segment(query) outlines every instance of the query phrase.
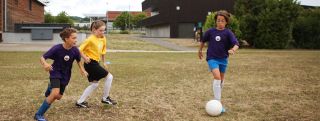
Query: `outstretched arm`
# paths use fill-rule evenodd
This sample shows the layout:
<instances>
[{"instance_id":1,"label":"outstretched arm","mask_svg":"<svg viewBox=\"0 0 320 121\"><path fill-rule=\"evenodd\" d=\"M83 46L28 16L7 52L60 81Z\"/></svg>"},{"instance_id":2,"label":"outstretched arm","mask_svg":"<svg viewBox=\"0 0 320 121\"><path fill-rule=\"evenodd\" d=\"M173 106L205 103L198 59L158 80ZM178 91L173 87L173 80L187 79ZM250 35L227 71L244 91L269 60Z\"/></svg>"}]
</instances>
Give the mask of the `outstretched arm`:
<instances>
[{"instance_id":1,"label":"outstretched arm","mask_svg":"<svg viewBox=\"0 0 320 121\"><path fill-rule=\"evenodd\" d=\"M83 66L84 64L85 63L81 60L82 61L77 62L77 64L80 70L81 75L85 76L86 78L88 75L88 73L86 71Z\"/></svg>"},{"instance_id":2,"label":"outstretched arm","mask_svg":"<svg viewBox=\"0 0 320 121\"><path fill-rule=\"evenodd\" d=\"M53 70L53 67L51 66L52 65L47 63L45 58L43 56L40 58L40 62L41 64L45 70L45 71L49 71Z\"/></svg>"},{"instance_id":3,"label":"outstretched arm","mask_svg":"<svg viewBox=\"0 0 320 121\"><path fill-rule=\"evenodd\" d=\"M203 56L202 50L204 46L204 42L200 42L199 51L198 52L198 56L200 60L204 57Z\"/></svg>"},{"instance_id":4,"label":"outstretched arm","mask_svg":"<svg viewBox=\"0 0 320 121\"><path fill-rule=\"evenodd\" d=\"M234 45L229 51L228 49L228 53L232 55L233 54L235 54L236 50L240 47L238 45Z\"/></svg>"}]
</instances>

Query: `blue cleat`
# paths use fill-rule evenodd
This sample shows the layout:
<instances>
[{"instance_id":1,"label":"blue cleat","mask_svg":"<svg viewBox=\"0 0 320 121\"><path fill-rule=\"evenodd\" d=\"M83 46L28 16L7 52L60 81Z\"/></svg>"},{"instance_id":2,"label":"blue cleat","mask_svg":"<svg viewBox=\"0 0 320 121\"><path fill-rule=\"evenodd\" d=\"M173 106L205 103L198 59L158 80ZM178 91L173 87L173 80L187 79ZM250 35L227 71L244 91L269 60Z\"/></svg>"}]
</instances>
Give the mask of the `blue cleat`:
<instances>
[{"instance_id":1,"label":"blue cleat","mask_svg":"<svg viewBox=\"0 0 320 121\"><path fill-rule=\"evenodd\" d=\"M225 113L226 111L226 110L223 106L221 112L221 113Z\"/></svg>"},{"instance_id":2,"label":"blue cleat","mask_svg":"<svg viewBox=\"0 0 320 121\"><path fill-rule=\"evenodd\" d=\"M34 117L35 120L40 121L48 121L43 117L45 116L39 115L36 114Z\"/></svg>"}]
</instances>

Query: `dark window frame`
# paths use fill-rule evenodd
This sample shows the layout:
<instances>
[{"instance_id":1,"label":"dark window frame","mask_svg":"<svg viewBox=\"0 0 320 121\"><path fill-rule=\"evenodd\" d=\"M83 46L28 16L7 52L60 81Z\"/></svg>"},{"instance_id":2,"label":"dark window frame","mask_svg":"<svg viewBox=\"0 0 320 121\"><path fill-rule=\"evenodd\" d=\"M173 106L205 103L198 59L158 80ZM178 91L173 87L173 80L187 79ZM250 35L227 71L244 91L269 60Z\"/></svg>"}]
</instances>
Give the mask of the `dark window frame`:
<instances>
[{"instance_id":1,"label":"dark window frame","mask_svg":"<svg viewBox=\"0 0 320 121\"><path fill-rule=\"evenodd\" d=\"M19 5L19 0L15 0L16 7L17 6Z\"/></svg>"},{"instance_id":2,"label":"dark window frame","mask_svg":"<svg viewBox=\"0 0 320 121\"><path fill-rule=\"evenodd\" d=\"M32 1L34 0L29 0L29 10L32 11Z\"/></svg>"}]
</instances>

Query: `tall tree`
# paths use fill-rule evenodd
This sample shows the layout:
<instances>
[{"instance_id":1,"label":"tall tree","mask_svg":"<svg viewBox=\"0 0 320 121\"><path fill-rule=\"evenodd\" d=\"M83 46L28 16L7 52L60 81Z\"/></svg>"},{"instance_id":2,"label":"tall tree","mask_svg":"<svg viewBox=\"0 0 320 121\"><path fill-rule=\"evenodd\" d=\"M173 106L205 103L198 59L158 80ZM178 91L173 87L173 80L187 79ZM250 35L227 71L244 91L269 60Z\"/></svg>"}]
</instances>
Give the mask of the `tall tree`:
<instances>
[{"instance_id":1,"label":"tall tree","mask_svg":"<svg viewBox=\"0 0 320 121\"><path fill-rule=\"evenodd\" d=\"M293 33L294 43L295 47L299 48L312 49L320 49L320 21L319 23L320 17L320 8L313 8L311 9L307 9L303 10L298 18L297 22L295 24L293 29Z\"/></svg>"},{"instance_id":2,"label":"tall tree","mask_svg":"<svg viewBox=\"0 0 320 121\"><path fill-rule=\"evenodd\" d=\"M127 12L122 12L116 19L113 24L114 27L117 27L121 29L121 30L125 30L132 27L132 17L133 19L132 15L131 15Z\"/></svg>"},{"instance_id":3,"label":"tall tree","mask_svg":"<svg viewBox=\"0 0 320 121\"><path fill-rule=\"evenodd\" d=\"M138 14L134 16L133 15L132 23L133 27L138 28L142 26L140 24L139 26L139 21L140 21L146 18L146 16L147 18L146 13L142 13Z\"/></svg>"},{"instance_id":4,"label":"tall tree","mask_svg":"<svg viewBox=\"0 0 320 121\"><path fill-rule=\"evenodd\" d=\"M57 15L55 19L56 23L68 23L72 25L74 24L73 20L71 19L65 11L60 12L58 15Z\"/></svg>"},{"instance_id":5,"label":"tall tree","mask_svg":"<svg viewBox=\"0 0 320 121\"><path fill-rule=\"evenodd\" d=\"M45 16L44 14L45 18L45 23L55 23L55 17L50 14L52 13L48 12L45 12Z\"/></svg>"},{"instance_id":6,"label":"tall tree","mask_svg":"<svg viewBox=\"0 0 320 121\"><path fill-rule=\"evenodd\" d=\"M243 38L249 42L252 46L259 48L272 48L279 49L286 48L292 40L292 32L293 24L296 20L299 14L300 7L296 0L236 0L235 12L237 17L239 18L241 31L243 32Z\"/></svg>"},{"instance_id":7,"label":"tall tree","mask_svg":"<svg viewBox=\"0 0 320 121\"><path fill-rule=\"evenodd\" d=\"M235 5L235 15L238 19L240 23L240 29L242 33L242 39L246 40L250 45L254 45L253 40L255 39L257 30L258 30L257 25L259 21L257 18L257 17L265 7L265 0L236 0Z\"/></svg>"}]
</instances>

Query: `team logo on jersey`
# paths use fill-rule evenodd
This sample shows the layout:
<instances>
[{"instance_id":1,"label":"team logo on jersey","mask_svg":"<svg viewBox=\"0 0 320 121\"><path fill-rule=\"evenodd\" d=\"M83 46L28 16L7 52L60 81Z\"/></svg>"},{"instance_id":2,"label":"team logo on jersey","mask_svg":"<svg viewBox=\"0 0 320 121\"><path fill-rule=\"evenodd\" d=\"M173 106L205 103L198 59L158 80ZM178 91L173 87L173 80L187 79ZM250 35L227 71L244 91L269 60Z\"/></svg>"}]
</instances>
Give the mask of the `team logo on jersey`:
<instances>
[{"instance_id":1,"label":"team logo on jersey","mask_svg":"<svg viewBox=\"0 0 320 121\"><path fill-rule=\"evenodd\" d=\"M71 58L67 55L65 57L64 55L64 60L67 61Z\"/></svg>"},{"instance_id":2,"label":"team logo on jersey","mask_svg":"<svg viewBox=\"0 0 320 121\"><path fill-rule=\"evenodd\" d=\"M215 39L216 41L220 41L221 39L221 37L220 36L216 36Z\"/></svg>"}]
</instances>

